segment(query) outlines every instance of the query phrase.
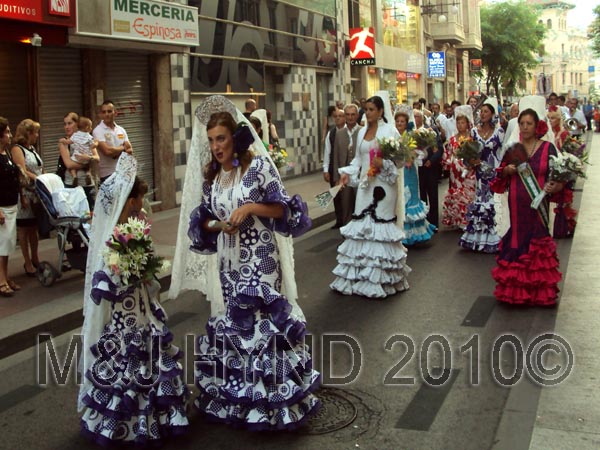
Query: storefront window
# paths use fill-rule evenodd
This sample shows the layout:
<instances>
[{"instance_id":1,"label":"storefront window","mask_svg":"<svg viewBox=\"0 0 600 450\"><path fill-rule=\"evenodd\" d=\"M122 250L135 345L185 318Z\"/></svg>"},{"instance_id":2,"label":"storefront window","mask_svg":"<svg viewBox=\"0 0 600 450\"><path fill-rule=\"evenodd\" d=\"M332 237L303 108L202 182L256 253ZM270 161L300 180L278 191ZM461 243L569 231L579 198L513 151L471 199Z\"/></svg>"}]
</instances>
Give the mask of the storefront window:
<instances>
[{"instance_id":1,"label":"storefront window","mask_svg":"<svg viewBox=\"0 0 600 450\"><path fill-rule=\"evenodd\" d=\"M361 28L374 26L373 25L372 21L371 4L370 0L348 0L349 18L349 28Z\"/></svg>"},{"instance_id":2,"label":"storefront window","mask_svg":"<svg viewBox=\"0 0 600 450\"><path fill-rule=\"evenodd\" d=\"M399 104L405 104L412 105L412 102L417 100L421 96L420 87L420 82L421 74L409 72L389 70L384 70L383 75L383 85L382 89L388 91L391 100L394 105ZM377 88L369 91L372 94L379 89L379 83L377 83Z\"/></svg>"},{"instance_id":3,"label":"storefront window","mask_svg":"<svg viewBox=\"0 0 600 450\"><path fill-rule=\"evenodd\" d=\"M418 0L383 0L383 44L386 45L404 49L413 52L420 52L420 34L419 30L420 18L420 10L418 6Z\"/></svg>"}]
</instances>

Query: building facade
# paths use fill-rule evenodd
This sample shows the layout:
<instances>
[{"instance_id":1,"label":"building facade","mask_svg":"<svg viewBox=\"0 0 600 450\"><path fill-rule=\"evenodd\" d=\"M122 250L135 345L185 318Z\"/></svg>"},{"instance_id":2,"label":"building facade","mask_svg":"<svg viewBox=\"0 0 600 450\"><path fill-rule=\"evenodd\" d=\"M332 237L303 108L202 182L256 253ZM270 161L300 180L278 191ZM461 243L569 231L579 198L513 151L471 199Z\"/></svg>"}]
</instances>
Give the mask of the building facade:
<instances>
[{"instance_id":1,"label":"building facade","mask_svg":"<svg viewBox=\"0 0 600 450\"><path fill-rule=\"evenodd\" d=\"M531 73L531 79L527 81L526 92L533 94L548 95L551 91L566 97L577 97L582 100L586 100L589 96L589 67L594 65L586 33L582 30L568 26L567 17L569 11L575 7L574 2L563 0L535 0L541 7L539 23L544 24L547 29L544 41L544 53L539 57L540 64Z\"/></svg>"},{"instance_id":2,"label":"building facade","mask_svg":"<svg viewBox=\"0 0 600 450\"><path fill-rule=\"evenodd\" d=\"M371 2L358 0L350 0L348 23L350 28L374 26L376 39L375 65L367 67L350 67L352 94L356 97L367 97L379 90L387 90L393 102L409 104L423 97L429 102L449 102L453 100L465 101L469 92L478 89L469 75L469 50L481 49L480 12L479 0L458 0L450 1L424 0L379 0ZM429 71L431 53L443 59L443 70Z\"/></svg>"},{"instance_id":3,"label":"building facade","mask_svg":"<svg viewBox=\"0 0 600 450\"><path fill-rule=\"evenodd\" d=\"M198 43L198 18L196 8L186 6L184 2L169 2L150 0L7 0L0 12L0 114L8 117L13 127L24 118L32 118L42 124L38 146L47 171L54 172L58 158L58 140L64 135L63 116L71 111L90 117L95 125L100 121L99 106L107 99L113 100L117 114L115 121L126 129L139 162L139 173L150 185L154 193L154 200L163 208L175 207L177 189L174 170L174 149L181 146L180 135L191 130L189 99L185 97L186 87L176 78L181 72L182 54Z\"/></svg>"}]
</instances>

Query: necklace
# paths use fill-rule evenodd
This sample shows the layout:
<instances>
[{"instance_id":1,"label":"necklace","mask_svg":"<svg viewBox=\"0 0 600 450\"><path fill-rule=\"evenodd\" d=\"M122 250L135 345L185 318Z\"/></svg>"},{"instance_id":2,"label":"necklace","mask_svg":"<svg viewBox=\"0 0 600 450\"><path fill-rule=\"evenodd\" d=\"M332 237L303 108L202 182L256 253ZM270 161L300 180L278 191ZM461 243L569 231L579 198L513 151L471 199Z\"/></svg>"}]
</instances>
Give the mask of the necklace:
<instances>
[{"instance_id":1,"label":"necklace","mask_svg":"<svg viewBox=\"0 0 600 450\"><path fill-rule=\"evenodd\" d=\"M494 129L490 130L489 132L485 132L483 129L483 127L480 127L480 131L479 133L482 138L487 141L494 131Z\"/></svg>"},{"instance_id":2,"label":"necklace","mask_svg":"<svg viewBox=\"0 0 600 450\"><path fill-rule=\"evenodd\" d=\"M537 145L538 141L536 138L529 149L527 147L524 142L523 145L525 146L527 153L530 159L532 157L536 150Z\"/></svg>"}]
</instances>

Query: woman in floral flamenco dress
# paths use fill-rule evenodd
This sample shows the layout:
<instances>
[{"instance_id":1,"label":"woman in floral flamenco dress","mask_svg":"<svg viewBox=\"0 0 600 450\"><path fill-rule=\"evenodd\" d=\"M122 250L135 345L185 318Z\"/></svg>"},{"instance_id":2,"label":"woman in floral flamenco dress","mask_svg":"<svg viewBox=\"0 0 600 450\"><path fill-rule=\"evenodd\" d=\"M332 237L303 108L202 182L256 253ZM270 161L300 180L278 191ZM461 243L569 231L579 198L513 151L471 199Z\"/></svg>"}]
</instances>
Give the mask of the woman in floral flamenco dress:
<instances>
[{"instance_id":1,"label":"woman in floral flamenco dress","mask_svg":"<svg viewBox=\"0 0 600 450\"><path fill-rule=\"evenodd\" d=\"M514 304L542 306L550 306L555 304L558 292L557 285L561 277L555 243L549 233L547 221L548 195L538 210L531 208L532 198L516 168L520 162L527 161L538 184L547 194L556 194L562 189L563 183L548 181L550 155L556 155L556 149L551 142L540 140L542 133L538 127L538 123L542 123L534 109L528 108L521 112L518 120L522 140L510 147L501 165L497 170L497 175L491 185L494 192L502 193L508 190L508 195L510 218L510 227L502 240L497 258L497 265L492 271L492 275L497 284L494 293L498 301Z\"/></svg>"},{"instance_id":2,"label":"woman in floral flamenco dress","mask_svg":"<svg viewBox=\"0 0 600 450\"><path fill-rule=\"evenodd\" d=\"M427 221L427 214L430 208L425 202L420 199L419 190L418 170L416 161L404 164L404 196L405 204L404 227L405 236L403 244L408 246L429 241L435 232L437 227ZM398 112L394 115L396 127L401 136L408 132L409 115L405 112Z\"/></svg>"},{"instance_id":3,"label":"woman in floral flamenco dress","mask_svg":"<svg viewBox=\"0 0 600 450\"><path fill-rule=\"evenodd\" d=\"M131 444L142 445L158 443L170 436L182 434L189 427L184 406L189 392L182 379L181 352L171 344L173 336L166 326L166 315L158 301L160 287L157 281L145 281L122 283L102 254L116 225L126 223L129 217L137 217L141 210L144 195L149 187L136 176L136 162L133 156L124 153L120 156L115 173L102 184L97 198L87 263L84 310L85 319L83 328L85 351L84 357L84 382L80 388L79 408L84 410L81 425L82 434L101 445L116 444ZM147 234L149 227L146 223L143 232Z\"/></svg>"},{"instance_id":4,"label":"woman in floral flamenco dress","mask_svg":"<svg viewBox=\"0 0 600 450\"><path fill-rule=\"evenodd\" d=\"M223 301L222 309L211 315L206 328L207 334L196 339L195 383L201 392L194 405L208 420L254 430L289 430L303 425L319 408L321 402L312 394L320 385L320 374L313 369L310 351L303 338L306 331L305 318L297 304L283 295L282 279L287 283L284 263L291 254L284 238L303 234L311 225L306 205L299 196L289 197L282 185L277 169L251 126L237 123L244 120L242 114L227 100L219 95L206 99L196 112L197 121L191 152L199 152L204 163L201 203L191 214L188 233L192 251L215 256L219 276L207 274L209 283L218 285Z\"/></svg>"},{"instance_id":5,"label":"woman in floral flamenco dress","mask_svg":"<svg viewBox=\"0 0 600 450\"><path fill-rule=\"evenodd\" d=\"M472 129L471 135L474 140L479 141L482 145L480 160L476 166L476 194L474 202L469 205L466 216L467 224L464 232L459 241L459 245L466 249L488 253L497 253L500 240L495 228L495 218L494 197L489 187L490 181L494 178L495 170L499 165L504 134L504 130L500 127L495 127L493 120L495 111L492 105L485 103L480 110L480 123L477 127Z\"/></svg>"},{"instance_id":6,"label":"woman in floral flamenco dress","mask_svg":"<svg viewBox=\"0 0 600 450\"><path fill-rule=\"evenodd\" d=\"M456 107L455 112L456 125L458 132L454 136L450 137L449 141L445 147L445 151L442 159L443 168L449 172L449 187L443 203L443 216L442 221L443 225L454 228L459 228L464 230L467 224L466 214L468 206L474 201L476 188L476 178L475 171L465 165L463 161L456 157L456 152L459 147L461 139L466 139L470 137L470 130L472 126L472 108L468 105Z\"/></svg>"},{"instance_id":7,"label":"woman in floral flamenco dress","mask_svg":"<svg viewBox=\"0 0 600 450\"><path fill-rule=\"evenodd\" d=\"M351 183L357 186L357 196L352 220L339 230L346 240L338 247L337 264L333 271L337 278L330 284L330 288L345 295L358 295L370 298L383 298L408 289L407 276L411 269L406 265L407 252L401 241L405 238L403 231L404 202L402 173L393 161L371 156L373 150L379 148L378 139L389 137L398 138L399 134L394 126L386 122L384 108L389 101L384 102L380 96L374 96L367 100L365 111L367 125L359 130L356 141L356 153L351 165L339 169L342 186Z\"/></svg>"}]
</instances>

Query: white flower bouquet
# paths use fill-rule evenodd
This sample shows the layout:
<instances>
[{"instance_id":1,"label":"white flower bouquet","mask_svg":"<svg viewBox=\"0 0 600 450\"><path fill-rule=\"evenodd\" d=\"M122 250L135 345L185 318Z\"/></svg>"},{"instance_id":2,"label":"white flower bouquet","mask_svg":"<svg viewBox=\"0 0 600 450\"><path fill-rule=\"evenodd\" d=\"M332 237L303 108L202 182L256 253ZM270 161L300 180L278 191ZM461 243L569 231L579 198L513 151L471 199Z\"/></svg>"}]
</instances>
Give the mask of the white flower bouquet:
<instances>
[{"instance_id":1,"label":"white flower bouquet","mask_svg":"<svg viewBox=\"0 0 600 450\"><path fill-rule=\"evenodd\" d=\"M584 163L576 156L570 153L562 152L555 156L551 154L550 159L549 181L553 181L566 183L571 181L575 181L578 177L585 178ZM534 199L531 204L532 209L537 209L545 197L547 193L542 190Z\"/></svg>"},{"instance_id":2,"label":"white flower bouquet","mask_svg":"<svg viewBox=\"0 0 600 450\"><path fill-rule=\"evenodd\" d=\"M150 223L143 219L129 218L126 223L117 225L108 241L106 241L106 248L103 254L104 261L108 268L114 281L123 285L136 284L151 281L159 271L168 269L170 263L163 258L154 254L153 242L150 236Z\"/></svg>"}]
</instances>

